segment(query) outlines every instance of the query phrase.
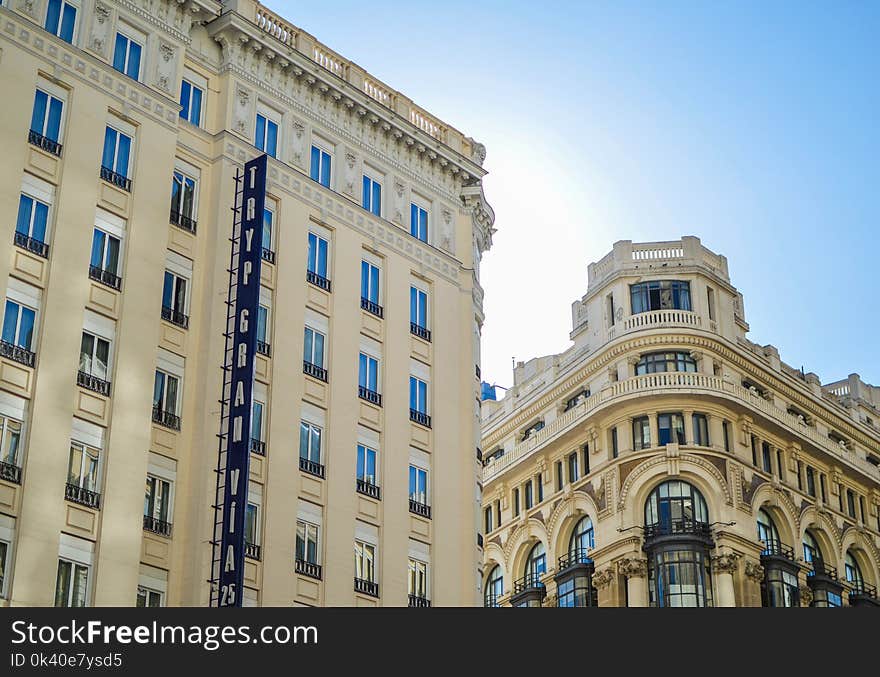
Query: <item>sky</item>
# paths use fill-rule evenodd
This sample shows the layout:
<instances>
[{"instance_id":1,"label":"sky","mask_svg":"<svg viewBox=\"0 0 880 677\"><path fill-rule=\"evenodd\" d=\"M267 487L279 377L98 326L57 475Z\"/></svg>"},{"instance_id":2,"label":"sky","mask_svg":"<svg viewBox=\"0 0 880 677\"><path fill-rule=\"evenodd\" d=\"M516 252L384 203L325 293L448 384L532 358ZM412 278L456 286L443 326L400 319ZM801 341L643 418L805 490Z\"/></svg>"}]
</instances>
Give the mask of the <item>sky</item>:
<instances>
[{"instance_id":1,"label":"sky","mask_svg":"<svg viewBox=\"0 0 880 677\"><path fill-rule=\"evenodd\" d=\"M878 267L880 164L880 2L625 1L606 2L392 1L313 3L267 0L271 9L487 148L484 192L496 215L494 243L481 265L481 282L485 290L482 365L483 380L509 387L513 362L568 349L572 302L587 291L587 264L603 257L617 240L655 241L696 234L709 249L727 256L732 283L743 293L752 342L776 345L784 361L830 382L858 372L865 381L880 385Z\"/></svg>"}]
</instances>

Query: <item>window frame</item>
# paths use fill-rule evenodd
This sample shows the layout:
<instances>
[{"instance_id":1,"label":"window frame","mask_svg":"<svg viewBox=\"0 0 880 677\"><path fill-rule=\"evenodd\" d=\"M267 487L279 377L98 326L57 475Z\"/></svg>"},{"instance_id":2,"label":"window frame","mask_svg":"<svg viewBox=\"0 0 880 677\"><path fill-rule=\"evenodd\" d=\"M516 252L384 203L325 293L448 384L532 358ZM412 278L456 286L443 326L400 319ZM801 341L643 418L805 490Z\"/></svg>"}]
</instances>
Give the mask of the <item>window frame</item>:
<instances>
[{"instance_id":1,"label":"window frame","mask_svg":"<svg viewBox=\"0 0 880 677\"><path fill-rule=\"evenodd\" d=\"M67 557L59 557L56 578L56 585L54 606L57 608L83 608L89 606L91 569L91 565L71 559ZM61 605L58 605L63 563L69 565L69 577L67 581L67 593L65 603ZM75 580L77 576L83 569L85 572L85 583L81 603L74 604L76 592L75 587Z\"/></svg>"},{"instance_id":2,"label":"window frame","mask_svg":"<svg viewBox=\"0 0 880 677\"><path fill-rule=\"evenodd\" d=\"M49 27L49 11L51 8L52 0L46 3L46 10L44 15L43 28L48 32L65 41L72 45L76 43L78 36L78 32L81 7L80 3L69 0L59 0L58 4L59 8L56 31L52 31ZM69 41L62 34L64 9L65 5L70 7L74 10L73 24Z\"/></svg>"},{"instance_id":3,"label":"window frame","mask_svg":"<svg viewBox=\"0 0 880 677\"><path fill-rule=\"evenodd\" d=\"M312 180L329 189L332 189L333 152L313 140L311 144L310 155L310 170L309 175ZM326 164L326 184L324 180L325 176L325 162Z\"/></svg>"},{"instance_id":4,"label":"window frame","mask_svg":"<svg viewBox=\"0 0 880 677\"><path fill-rule=\"evenodd\" d=\"M111 61L111 66L117 71L135 80L140 82L140 77L143 70L143 58L146 52L146 40L140 41L131 35L135 30L129 28L126 24L120 23L117 27L114 42L114 49ZM130 62L132 55L132 44L138 48L137 57L137 71L133 74L129 72ZM117 67L117 50L120 46L120 38L126 41L122 67ZM131 32L126 32L127 28Z\"/></svg>"},{"instance_id":5,"label":"window frame","mask_svg":"<svg viewBox=\"0 0 880 677\"><path fill-rule=\"evenodd\" d=\"M279 146L281 146L281 123L278 121L284 116L266 108L265 106L259 105L255 117L254 139L253 146L269 156L277 159L277 154ZM269 140L270 125L274 127L274 146L270 151L267 147ZM263 132L262 139L258 138L261 117L263 121Z\"/></svg>"},{"instance_id":6,"label":"window frame","mask_svg":"<svg viewBox=\"0 0 880 677\"><path fill-rule=\"evenodd\" d=\"M429 243L429 236L430 232L429 223L429 210L415 201L411 201L410 216L410 234L417 239L427 244Z\"/></svg>"}]
</instances>

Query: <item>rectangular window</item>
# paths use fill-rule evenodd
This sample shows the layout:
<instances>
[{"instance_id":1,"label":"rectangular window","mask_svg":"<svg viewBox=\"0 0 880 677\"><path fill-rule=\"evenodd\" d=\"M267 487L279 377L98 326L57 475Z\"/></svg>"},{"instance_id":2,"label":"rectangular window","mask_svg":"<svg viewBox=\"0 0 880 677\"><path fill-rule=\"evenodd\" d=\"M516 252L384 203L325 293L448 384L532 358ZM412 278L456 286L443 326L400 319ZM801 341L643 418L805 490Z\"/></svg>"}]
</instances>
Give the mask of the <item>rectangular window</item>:
<instances>
[{"instance_id":1,"label":"rectangular window","mask_svg":"<svg viewBox=\"0 0 880 677\"><path fill-rule=\"evenodd\" d=\"M310 175L313 180L328 188L330 187L331 179L331 155L327 152L315 145L311 146L311 156Z\"/></svg>"},{"instance_id":2,"label":"rectangular window","mask_svg":"<svg viewBox=\"0 0 880 677\"><path fill-rule=\"evenodd\" d=\"M618 439L617 428L615 427L610 430L610 438L611 444L612 458L616 458L619 456Z\"/></svg>"},{"instance_id":3,"label":"rectangular window","mask_svg":"<svg viewBox=\"0 0 880 677\"><path fill-rule=\"evenodd\" d=\"M578 470L578 456L576 452L569 455L568 460L568 475L569 483L574 483L579 479Z\"/></svg>"},{"instance_id":4,"label":"rectangular window","mask_svg":"<svg viewBox=\"0 0 880 677\"><path fill-rule=\"evenodd\" d=\"M411 285L410 292L410 322L420 328L424 329L428 329L427 324L427 293Z\"/></svg>"},{"instance_id":5,"label":"rectangular window","mask_svg":"<svg viewBox=\"0 0 880 677\"><path fill-rule=\"evenodd\" d=\"M55 143L60 142L63 107L62 100L45 92L40 89L36 89L34 101L30 131Z\"/></svg>"},{"instance_id":6,"label":"rectangular window","mask_svg":"<svg viewBox=\"0 0 880 677\"><path fill-rule=\"evenodd\" d=\"M583 476L587 476L590 472L590 468L589 453L590 453L589 444L585 444L583 448L583 464L582 468Z\"/></svg>"},{"instance_id":7,"label":"rectangular window","mask_svg":"<svg viewBox=\"0 0 880 677\"><path fill-rule=\"evenodd\" d=\"M850 517L856 518L855 497L853 490L846 489L847 511Z\"/></svg>"},{"instance_id":8,"label":"rectangular window","mask_svg":"<svg viewBox=\"0 0 880 677\"><path fill-rule=\"evenodd\" d=\"M357 448L357 479L368 484L376 486L378 484L377 477L377 450L358 443Z\"/></svg>"},{"instance_id":9,"label":"rectangular window","mask_svg":"<svg viewBox=\"0 0 880 677\"><path fill-rule=\"evenodd\" d=\"M278 134L278 124L263 114L258 113L256 117L255 138L254 144L256 148L263 151L269 156L276 157Z\"/></svg>"},{"instance_id":10,"label":"rectangular window","mask_svg":"<svg viewBox=\"0 0 880 677\"><path fill-rule=\"evenodd\" d=\"M427 383L414 376L410 376L410 409L422 414L427 414Z\"/></svg>"},{"instance_id":11,"label":"rectangular window","mask_svg":"<svg viewBox=\"0 0 880 677\"><path fill-rule=\"evenodd\" d=\"M327 264L328 245L327 240L309 231L308 240L308 248L307 271L323 278L327 278L328 269Z\"/></svg>"},{"instance_id":12,"label":"rectangular window","mask_svg":"<svg viewBox=\"0 0 880 677\"><path fill-rule=\"evenodd\" d=\"M89 567L85 565L64 559L59 559L56 582L55 607L86 607L87 601Z\"/></svg>"},{"instance_id":13,"label":"rectangular window","mask_svg":"<svg viewBox=\"0 0 880 677\"><path fill-rule=\"evenodd\" d=\"M190 230L194 229L196 214L196 192L197 180L180 171L174 171L172 182L171 211L171 220L182 226L190 226Z\"/></svg>"},{"instance_id":14,"label":"rectangular window","mask_svg":"<svg viewBox=\"0 0 880 677\"><path fill-rule=\"evenodd\" d=\"M762 453L762 467L764 471L768 473L772 473L772 462L770 445L766 441L762 443L761 447Z\"/></svg>"},{"instance_id":15,"label":"rectangular window","mask_svg":"<svg viewBox=\"0 0 880 677\"><path fill-rule=\"evenodd\" d=\"M274 212L268 208L264 208L262 232L262 241L261 246L264 251L272 251L273 237Z\"/></svg>"},{"instance_id":16,"label":"rectangular window","mask_svg":"<svg viewBox=\"0 0 880 677\"><path fill-rule=\"evenodd\" d=\"M249 545L260 545L259 515L259 505L248 502L245 515L244 536L245 543Z\"/></svg>"},{"instance_id":17,"label":"rectangular window","mask_svg":"<svg viewBox=\"0 0 880 677\"><path fill-rule=\"evenodd\" d=\"M100 450L78 442L72 442L70 446L67 484L92 492L98 493L99 476L98 475Z\"/></svg>"},{"instance_id":18,"label":"rectangular window","mask_svg":"<svg viewBox=\"0 0 880 677\"><path fill-rule=\"evenodd\" d=\"M164 274L164 282L162 300L163 312L163 316L176 324L184 324L183 318L187 316L187 296L188 280L176 274L166 270Z\"/></svg>"},{"instance_id":19,"label":"rectangular window","mask_svg":"<svg viewBox=\"0 0 880 677\"><path fill-rule=\"evenodd\" d=\"M705 414L695 413L692 417L694 439L693 443L697 446L710 446L709 434L707 417Z\"/></svg>"},{"instance_id":20,"label":"rectangular window","mask_svg":"<svg viewBox=\"0 0 880 677\"><path fill-rule=\"evenodd\" d=\"M514 488L512 496L513 500L513 514L515 517L519 515L520 511L519 492L519 488Z\"/></svg>"},{"instance_id":21,"label":"rectangular window","mask_svg":"<svg viewBox=\"0 0 880 677\"><path fill-rule=\"evenodd\" d=\"M377 216L381 216L381 183L364 174L363 176L362 207Z\"/></svg>"},{"instance_id":22,"label":"rectangular window","mask_svg":"<svg viewBox=\"0 0 880 677\"><path fill-rule=\"evenodd\" d=\"M615 312L614 306L613 295L609 293L606 298L607 302L608 315L609 319L609 326L614 326L615 322L614 312Z\"/></svg>"},{"instance_id":23,"label":"rectangular window","mask_svg":"<svg viewBox=\"0 0 880 677\"><path fill-rule=\"evenodd\" d=\"M630 286L632 311L633 314L656 310L668 309L691 310L689 281L664 280L638 283Z\"/></svg>"},{"instance_id":24,"label":"rectangular window","mask_svg":"<svg viewBox=\"0 0 880 677\"><path fill-rule=\"evenodd\" d=\"M179 377L169 374L157 369L155 373L153 406L155 412L173 415L177 415L178 407L179 385Z\"/></svg>"},{"instance_id":25,"label":"rectangular window","mask_svg":"<svg viewBox=\"0 0 880 677\"><path fill-rule=\"evenodd\" d=\"M360 387L372 392L378 393L378 361L374 358L364 353L359 353L359 378L358 383Z\"/></svg>"},{"instance_id":26,"label":"rectangular window","mask_svg":"<svg viewBox=\"0 0 880 677\"><path fill-rule=\"evenodd\" d=\"M301 421L300 434L300 458L317 464L321 464L322 429L318 426L305 421Z\"/></svg>"},{"instance_id":27,"label":"rectangular window","mask_svg":"<svg viewBox=\"0 0 880 677\"><path fill-rule=\"evenodd\" d=\"M265 408L264 403L254 400L252 402L251 427L251 439L261 442L264 441L264 410Z\"/></svg>"},{"instance_id":28,"label":"rectangular window","mask_svg":"<svg viewBox=\"0 0 880 677\"><path fill-rule=\"evenodd\" d=\"M379 268L366 261L361 261L361 298L375 305L379 305Z\"/></svg>"},{"instance_id":29,"label":"rectangular window","mask_svg":"<svg viewBox=\"0 0 880 677\"><path fill-rule=\"evenodd\" d=\"M754 435L750 436L752 456L752 464L757 467L758 463L757 458L757 439Z\"/></svg>"},{"instance_id":30,"label":"rectangular window","mask_svg":"<svg viewBox=\"0 0 880 677\"><path fill-rule=\"evenodd\" d=\"M428 243L428 214L426 210L415 203L411 203L411 235L424 242Z\"/></svg>"},{"instance_id":31,"label":"rectangular window","mask_svg":"<svg viewBox=\"0 0 880 677\"><path fill-rule=\"evenodd\" d=\"M838 484L838 491L839 511L844 513L844 490L842 484Z\"/></svg>"},{"instance_id":32,"label":"rectangular window","mask_svg":"<svg viewBox=\"0 0 880 677\"><path fill-rule=\"evenodd\" d=\"M204 93L202 89L186 79L183 79L181 85L180 101L181 109L179 116L194 125L199 126L201 118L202 102Z\"/></svg>"},{"instance_id":33,"label":"rectangular window","mask_svg":"<svg viewBox=\"0 0 880 677\"><path fill-rule=\"evenodd\" d=\"M418 560L409 559L408 595L423 599L427 599L427 564Z\"/></svg>"},{"instance_id":34,"label":"rectangular window","mask_svg":"<svg viewBox=\"0 0 880 677\"><path fill-rule=\"evenodd\" d=\"M484 511L485 525L484 529L485 529L484 533L489 534L493 529L493 519L492 506L488 506Z\"/></svg>"},{"instance_id":35,"label":"rectangular window","mask_svg":"<svg viewBox=\"0 0 880 677\"><path fill-rule=\"evenodd\" d=\"M859 497L860 521L865 522L867 516L865 510L865 501L864 497L860 495ZM0 584L0 588L2 588L2 584Z\"/></svg>"},{"instance_id":36,"label":"rectangular window","mask_svg":"<svg viewBox=\"0 0 880 677\"><path fill-rule=\"evenodd\" d=\"M428 475L427 470L414 465L409 465L409 499L418 503L427 505L427 479Z\"/></svg>"},{"instance_id":37,"label":"rectangular window","mask_svg":"<svg viewBox=\"0 0 880 677\"><path fill-rule=\"evenodd\" d=\"M633 449L637 451L650 448L651 444L650 439L650 424L648 416L638 417L633 419Z\"/></svg>"},{"instance_id":38,"label":"rectangular window","mask_svg":"<svg viewBox=\"0 0 880 677\"><path fill-rule=\"evenodd\" d=\"M680 413L664 413L658 415L658 446L664 446L671 443L675 443L682 445L686 443L685 438L683 418Z\"/></svg>"},{"instance_id":39,"label":"rectangular window","mask_svg":"<svg viewBox=\"0 0 880 677\"><path fill-rule=\"evenodd\" d=\"M319 564L318 555L319 551L318 544L318 526L302 520L298 520L296 531L296 560L303 561L312 564Z\"/></svg>"},{"instance_id":40,"label":"rectangular window","mask_svg":"<svg viewBox=\"0 0 880 677\"><path fill-rule=\"evenodd\" d=\"M36 310L7 298L5 308L2 335L2 342L31 351L34 345L34 334Z\"/></svg>"},{"instance_id":41,"label":"rectangular window","mask_svg":"<svg viewBox=\"0 0 880 677\"><path fill-rule=\"evenodd\" d=\"M5 417L0 417L0 463L4 463L9 465L18 467L20 464L20 457L19 452L21 441L21 422L11 418ZM2 585L0 585L0 590L2 590Z\"/></svg>"},{"instance_id":42,"label":"rectangular window","mask_svg":"<svg viewBox=\"0 0 880 677\"><path fill-rule=\"evenodd\" d=\"M49 0L48 5L45 23L45 29L49 32L72 44L75 35L77 20L77 7L71 3L64 0Z\"/></svg>"},{"instance_id":43,"label":"rectangular window","mask_svg":"<svg viewBox=\"0 0 880 677\"><path fill-rule=\"evenodd\" d=\"M9 544L4 541L0 541L0 598L6 597L6 587L5 583L7 579L7 565L9 548Z\"/></svg>"},{"instance_id":44,"label":"rectangular window","mask_svg":"<svg viewBox=\"0 0 880 677\"><path fill-rule=\"evenodd\" d=\"M171 483L165 480L149 475L146 477L144 508L144 516L165 523L171 523L170 503L171 489Z\"/></svg>"},{"instance_id":45,"label":"rectangular window","mask_svg":"<svg viewBox=\"0 0 880 677\"><path fill-rule=\"evenodd\" d=\"M315 330L310 327L306 326L304 330L304 346L303 361L320 368L324 368L324 350L325 336L321 333Z\"/></svg>"},{"instance_id":46,"label":"rectangular window","mask_svg":"<svg viewBox=\"0 0 880 677\"><path fill-rule=\"evenodd\" d=\"M557 461L556 466L556 487L557 491L562 491L564 484L563 465L562 461Z\"/></svg>"},{"instance_id":47,"label":"rectangular window","mask_svg":"<svg viewBox=\"0 0 880 677\"><path fill-rule=\"evenodd\" d=\"M826 482L825 475L820 473L820 492L821 498L823 502L827 502L826 487Z\"/></svg>"},{"instance_id":48,"label":"rectangular window","mask_svg":"<svg viewBox=\"0 0 880 677\"><path fill-rule=\"evenodd\" d=\"M802 478L803 466L802 461L798 460L796 461L797 473L797 482L798 490L803 490L803 482Z\"/></svg>"},{"instance_id":49,"label":"rectangular window","mask_svg":"<svg viewBox=\"0 0 880 677\"><path fill-rule=\"evenodd\" d=\"M730 427L728 421L722 421L722 429L724 441L724 447L725 451L729 452L731 451L730 438Z\"/></svg>"},{"instance_id":50,"label":"rectangular window","mask_svg":"<svg viewBox=\"0 0 880 677\"><path fill-rule=\"evenodd\" d=\"M711 287L707 287L707 307L709 319L713 321L715 320L715 295L714 291Z\"/></svg>"},{"instance_id":51,"label":"rectangular window","mask_svg":"<svg viewBox=\"0 0 880 677\"><path fill-rule=\"evenodd\" d=\"M113 61L113 68L125 74L135 80L139 80L142 45L120 32L117 32L115 42Z\"/></svg>"},{"instance_id":52,"label":"rectangular window","mask_svg":"<svg viewBox=\"0 0 880 677\"><path fill-rule=\"evenodd\" d=\"M257 321L257 341L260 343L267 344L269 343L268 338L269 308L261 304L258 308Z\"/></svg>"},{"instance_id":53,"label":"rectangular window","mask_svg":"<svg viewBox=\"0 0 880 677\"><path fill-rule=\"evenodd\" d=\"M102 168L124 178L128 178L132 141L131 137L107 125L105 132L104 143L102 157Z\"/></svg>"},{"instance_id":54,"label":"rectangular window","mask_svg":"<svg viewBox=\"0 0 880 677\"><path fill-rule=\"evenodd\" d=\"M84 331L82 335L79 367L79 371L83 373L105 381L109 380L110 341Z\"/></svg>"},{"instance_id":55,"label":"rectangular window","mask_svg":"<svg viewBox=\"0 0 880 677\"><path fill-rule=\"evenodd\" d=\"M152 589L141 586L138 586L137 593L136 607L155 608L163 606L163 593Z\"/></svg>"},{"instance_id":56,"label":"rectangular window","mask_svg":"<svg viewBox=\"0 0 880 677\"><path fill-rule=\"evenodd\" d=\"M27 244L28 239L40 244L45 244L47 231L49 205L21 192L16 225L16 244L20 235Z\"/></svg>"},{"instance_id":57,"label":"rectangular window","mask_svg":"<svg viewBox=\"0 0 880 677\"><path fill-rule=\"evenodd\" d=\"M91 253L90 264L92 268L116 276L120 274L120 255L121 243L120 239L107 233L99 228L95 228L93 232L93 239Z\"/></svg>"},{"instance_id":58,"label":"rectangular window","mask_svg":"<svg viewBox=\"0 0 880 677\"><path fill-rule=\"evenodd\" d=\"M375 565L376 549L374 545L359 541L355 541L355 577L361 580L375 582Z\"/></svg>"},{"instance_id":59,"label":"rectangular window","mask_svg":"<svg viewBox=\"0 0 880 677\"><path fill-rule=\"evenodd\" d=\"M542 474L538 473L535 478L537 501L539 503L543 502L543 481Z\"/></svg>"},{"instance_id":60,"label":"rectangular window","mask_svg":"<svg viewBox=\"0 0 880 677\"><path fill-rule=\"evenodd\" d=\"M527 510L533 507L533 485L531 479L523 485L525 509Z\"/></svg>"},{"instance_id":61,"label":"rectangular window","mask_svg":"<svg viewBox=\"0 0 880 677\"><path fill-rule=\"evenodd\" d=\"M785 474L784 463L781 449L776 449L776 456L777 468L778 476L781 481L785 481Z\"/></svg>"},{"instance_id":62,"label":"rectangular window","mask_svg":"<svg viewBox=\"0 0 880 677\"><path fill-rule=\"evenodd\" d=\"M807 492L810 496L814 497L816 496L815 477L815 473L813 468L807 465L806 474Z\"/></svg>"}]
</instances>

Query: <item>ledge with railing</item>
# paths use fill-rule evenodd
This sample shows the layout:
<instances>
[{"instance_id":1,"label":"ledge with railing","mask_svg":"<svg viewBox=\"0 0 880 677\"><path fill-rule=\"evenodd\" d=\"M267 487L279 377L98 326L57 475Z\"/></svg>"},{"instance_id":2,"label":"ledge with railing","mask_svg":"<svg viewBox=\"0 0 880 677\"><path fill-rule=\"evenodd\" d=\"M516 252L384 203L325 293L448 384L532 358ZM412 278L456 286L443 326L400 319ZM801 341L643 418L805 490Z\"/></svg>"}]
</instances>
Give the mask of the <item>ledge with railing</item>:
<instances>
[{"instance_id":1,"label":"ledge with railing","mask_svg":"<svg viewBox=\"0 0 880 677\"><path fill-rule=\"evenodd\" d=\"M381 500L381 491L379 486L365 479L357 478L356 481L356 492L377 500Z\"/></svg>"},{"instance_id":2,"label":"ledge with railing","mask_svg":"<svg viewBox=\"0 0 880 677\"><path fill-rule=\"evenodd\" d=\"M428 342L431 342L431 332L426 328L414 322L410 322L410 330L412 334Z\"/></svg>"},{"instance_id":3,"label":"ledge with railing","mask_svg":"<svg viewBox=\"0 0 880 677\"><path fill-rule=\"evenodd\" d=\"M130 192L132 183L131 179L105 166L101 166L100 171L100 178L105 181L127 192Z\"/></svg>"},{"instance_id":4,"label":"ledge with railing","mask_svg":"<svg viewBox=\"0 0 880 677\"><path fill-rule=\"evenodd\" d=\"M331 292L331 281L327 278L320 275L312 271L307 271L307 282L325 291Z\"/></svg>"},{"instance_id":5,"label":"ledge with railing","mask_svg":"<svg viewBox=\"0 0 880 677\"><path fill-rule=\"evenodd\" d=\"M172 532L172 523L147 515L143 515L143 529L165 537L170 537Z\"/></svg>"},{"instance_id":6,"label":"ledge with railing","mask_svg":"<svg viewBox=\"0 0 880 677\"><path fill-rule=\"evenodd\" d=\"M383 307L377 303L374 302L366 298L362 297L361 300L361 308L379 318L383 318Z\"/></svg>"},{"instance_id":7,"label":"ledge with railing","mask_svg":"<svg viewBox=\"0 0 880 677\"><path fill-rule=\"evenodd\" d=\"M295 569L296 573L318 580L322 580L322 565L297 558L295 561Z\"/></svg>"},{"instance_id":8,"label":"ledge with railing","mask_svg":"<svg viewBox=\"0 0 880 677\"><path fill-rule=\"evenodd\" d=\"M760 556L762 560L777 559L784 560L791 563L795 562L795 557L793 548L775 539L764 541L764 547L761 552Z\"/></svg>"},{"instance_id":9,"label":"ledge with railing","mask_svg":"<svg viewBox=\"0 0 880 677\"><path fill-rule=\"evenodd\" d=\"M185 215L174 209L171 209L170 214L170 223L180 228L193 234L195 234L197 229L197 223L195 219Z\"/></svg>"},{"instance_id":10,"label":"ledge with railing","mask_svg":"<svg viewBox=\"0 0 880 677\"><path fill-rule=\"evenodd\" d=\"M72 502L91 508L96 509L100 509L100 493L93 491L69 482L65 486L65 499Z\"/></svg>"},{"instance_id":11,"label":"ledge with railing","mask_svg":"<svg viewBox=\"0 0 880 677\"><path fill-rule=\"evenodd\" d=\"M428 428L431 428L431 419L430 415L412 408L410 408L410 419L411 421Z\"/></svg>"},{"instance_id":12,"label":"ledge with railing","mask_svg":"<svg viewBox=\"0 0 880 677\"><path fill-rule=\"evenodd\" d=\"M325 469L323 464L311 460L300 456L299 463L299 467L302 471L322 479L325 477Z\"/></svg>"},{"instance_id":13,"label":"ledge with railing","mask_svg":"<svg viewBox=\"0 0 880 677\"><path fill-rule=\"evenodd\" d=\"M589 555L589 550L584 548L580 548L572 550L558 558L558 575L563 573L570 569L583 567L592 570L594 563L593 559Z\"/></svg>"},{"instance_id":14,"label":"ledge with railing","mask_svg":"<svg viewBox=\"0 0 880 677\"><path fill-rule=\"evenodd\" d=\"M851 606L855 606L861 603L874 606L880 606L880 598L878 598L877 589L875 586L868 584L863 581L851 581L847 584L851 587L848 594L849 601Z\"/></svg>"},{"instance_id":15,"label":"ledge with railing","mask_svg":"<svg viewBox=\"0 0 880 677\"><path fill-rule=\"evenodd\" d=\"M257 544L253 543L245 542L245 556L250 559L258 561L262 560L261 559L261 546Z\"/></svg>"},{"instance_id":16,"label":"ledge with railing","mask_svg":"<svg viewBox=\"0 0 880 677\"><path fill-rule=\"evenodd\" d=\"M645 545L649 545L660 539L673 539L677 537L694 537L706 541L711 540L711 531L708 523L692 519L682 518L666 520L653 524L645 525L644 530Z\"/></svg>"},{"instance_id":17,"label":"ledge with railing","mask_svg":"<svg viewBox=\"0 0 880 677\"><path fill-rule=\"evenodd\" d=\"M363 386L358 386L358 394L359 398L381 407L382 405L382 398L381 394Z\"/></svg>"},{"instance_id":18,"label":"ledge with railing","mask_svg":"<svg viewBox=\"0 0 880 677\"><path fill-rule=\"evenodd\" d=\"M356 592L379 598L379 584L372 581L355 577L354 580L354 589Z\"/></svg>"},{"instance_id":19,"label":"ledge with railing","mask_svg":"<svg viewBox=\"0 0 880 677\"><path fill-rule=\"evenodd\" d=\"M413 608L424 608L431 607L431 603L429 599L423 594L419 595L409 594L408 597L408 607Z\"/></svg>"},{"instance_id":20,"label":"ledge with railing","mask_svg":"<svg viewBox=\"0 0 880 677\"><path fill-rule=\"evenodd\" d=\"M0 461L0 480L2 480L16 484L21 484L21 478L22 468L12 463Z\"/></svg>"},{"instance_id":21,"label":"ledge with railing","mask_svg":"<svg viewBox=\"0 0 880 677\"><path fill-rule=\"evenodd\" d=\"M534 573L530 573L514 581L513 586L513 594L516 595L528 592L546 592L545 584L541 580L541 574Z\"/></svg>"},{"instance_id":22,"label":"ledge with railing","mask_svg":"<svg viewBox=\"0 0 880 677\"><path fill-rule=\"evenodd\" d=\"M275 264L276 260L276 255L274 251L263 246L261 254L262 259L268 263Z\"/></svg>"},{"instance_id":23,"label":"ledge with railing","mask_svg":"<svg viewBox=\"0 0 880 677\"><path fill-rule=\"evenodd\" d=\"M184 329L188 329L189 320L189 316L182 312L171 307L162 305L161 314L162 319Z\"/></svg>"},{"instance_id":24,"label":"ledge with railing","mask_svg":"<svg viewBox=\"0 0 880 677\"><path fill-rule=\"evenodd\" d=\"M33 130L29 130L28 135L28 141L30 144L40 148L45 151L56 156L60 157L62 150L62 144L43 135Z\"/></svg>"},{"instance_id":25,"label":"ledge with railing","mask_svg":"<svg viewBox=\"0 0 880 677\"><path fill-rule=\"evenodd\" d=\"M35 363L35 353L26 348L4 341L0 341L0 356L11 360L29 367L33 367Z\"/></svg>"},{"instance_id":26,"label":"ledge with railing","mask_svg":"<svg viewBox=\"0 0 880 677\"><path fill-rule=\"evenodd\" d=\"M102 379L87 372L79 370L77 374L77 385L86 389L105 396L110 396L111 388L111 382L107 380Z\"/></svg>"},{"instance_id":27,"label":"ledge with railing","mask_svg":"<svg viewBox=\"0 0 880 677\"><path fill-rule=\"evenodd\" d=\"M425 503L409 498L409 511L414 514L430 519L431 517L431 507Z\"/></svg>"},{"instance_id":28,"label":"ledge with railing","mask_svg":"<svg viewBox=\"0 0 880 677\"><path fill-rule=\"evenodd\" d=\"M261 354L267 357L271 357L271 344L265 341L257 340L256 343L256 349L257 353Z\"/></svg>"},{"instance_id":29,"label":"ledge with railing","mask_svg":"<svg viewBox=\"0 0 880 677\"><path fill-rule=\"evenodd\" d=\"M18 247L43 258L48 258L49 245L41 241L17 231L14 234L14 244Z\"/></svg>"},{"instance_id":30,"label":"ledge with railing","mask_svg":"<svg viewBox=\"0 0 880 677\"><path fill-rule=\"evenodd\" d=\"M828 579L834 581L839 581L838 573L836 569L827 565L822 559L815 558L809 563L811 567L807 574L807 578L815 578Z\"/></svg>"},{"instance_id":31,"label":"ledge with railing","mask_svg":"<svg viewBox=\"0 0 880 677\"><path fill-rule=\"evenodd\" d=\"M325 382L328 382L328 372L324 368L304 360L303 363L303 373Z\"/></svg>"},{"instance_id":32,"label":"ledge with railing","mask_svg":"<svg viewBox=\"0 0 880 677\"><path fill-rule=\"evenodd\" d=\"M257 454L261 456L265 456L266 452L266 443L258 438L251 438L249 448L251 453Z\"/></svg>"},{"instance_id":33,"label":"ledge with railing","mask_svg":"<svg viewBox=\"0 0 880 677\"><path fill-rule=\"evenodd\" d=\"M117 291L121 290L121 277L111 271L103 269L100 266L90 265L89 270L89 277L94 280Z\"/></svg>"},{"instance_id":34,"label":"ledge with railing","mask_svg":"<svg viewBox=\"0 0 880 677\"><path fill-rule=\"evenodd\" d=\"M180 417L173 413L159 409L156 405L152 409L152 421L167 428L180 431L181 421Z\"/></svg>"}]
</instances>

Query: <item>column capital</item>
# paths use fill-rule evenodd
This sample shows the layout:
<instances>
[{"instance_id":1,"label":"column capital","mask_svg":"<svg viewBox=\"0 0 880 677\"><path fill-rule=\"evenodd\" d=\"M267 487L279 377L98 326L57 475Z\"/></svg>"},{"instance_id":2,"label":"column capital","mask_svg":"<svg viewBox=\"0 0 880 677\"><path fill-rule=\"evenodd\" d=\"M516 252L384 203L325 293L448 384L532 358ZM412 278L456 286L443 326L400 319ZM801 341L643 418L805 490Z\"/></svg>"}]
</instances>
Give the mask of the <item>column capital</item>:
<instances>
[{"instance_id":1,"label":"column capital","mask_svg":"<svg viewBox=\"0 0 880 677\"><path fill-rule=\"evenodd\" d=\"M628 578L635 577L645 577L647 574L647 560L633 557L635 558L626 558L622 559L617 562L618 573Z\"/></svg>"},{"instance_id":2,"label":"column capital","mask_svg":"<svg viewBox=\"0 0 880 677\"><path fill-rule=\"evenodd\" d=\"M720 555L712 556L711 561L712 571L716 573L723 573L732 574L736 572L738 568L738 561L741 557L741 555L734 553L725 553Z\"/></svg>"},{"instance_id":3,"label":"column capital","mask_svg":"<svg viewBox=\"0 0 880 677\"><path fill-rule=\"evenodd\" d=\"M615 575L610 567L597 572L592 575L592 583L598 590L606 587L612 583L615 577Z\"/></svg>"},{"instance_id":4,"label":"column capital","mask_svg":"<svg viewBox=\"0 0 880 677\"><path fill-rule=\"evenodd\" d=\"M764 575L764 567L759 563L748 559L745 563L745 573L746 577L755 582L759 583L763 581Z\"/></svg>"}]
</instances>

